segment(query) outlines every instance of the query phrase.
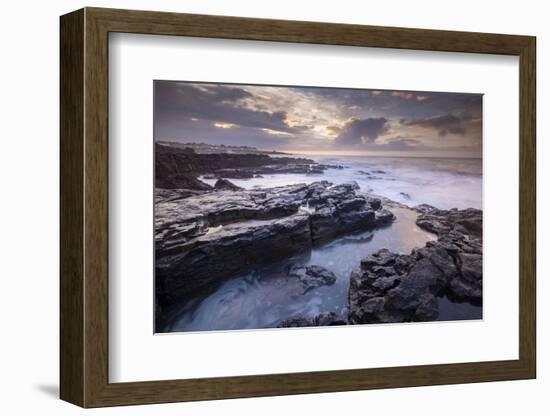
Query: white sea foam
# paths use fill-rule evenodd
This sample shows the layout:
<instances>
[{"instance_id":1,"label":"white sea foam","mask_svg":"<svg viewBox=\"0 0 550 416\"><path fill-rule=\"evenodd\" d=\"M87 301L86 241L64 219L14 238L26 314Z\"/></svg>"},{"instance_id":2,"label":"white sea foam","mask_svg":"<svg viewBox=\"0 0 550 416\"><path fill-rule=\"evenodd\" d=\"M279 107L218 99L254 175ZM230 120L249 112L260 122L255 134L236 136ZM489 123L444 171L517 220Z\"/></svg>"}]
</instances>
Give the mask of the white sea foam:
<instances>
[{"instance_id":1,"label":"white sea foam","mask_svg":"<svg viewBox=\"0 0 550 416\"><path fill-rule=\"evenodd\" d=\"M270 187L301 183L309 183L320 180L327 180L335 184L356 181L363 191L378 194L412 207L424 203L443 209L458 208L482 208L482 159L434 158L400 158L378 157L318 157L304 156L325 164L343 165L345 169L328 169L322 174L287 174L265 175L259 178L243 179L229 179L235 184L247 189ZM216 180L204 180L213 184Z\"/></svg>"},{"instance_id":2,"label":"white sea foam","mask_svg":"<svg viewBox=\"0 0 550 416\"><path fill-rule=\"evenodd\" d=\"M310 207L309 202L310 201L306 201L306 204L299 207L300 210L309 214L311 214L315 213L316 210L315 207Z\"/></svg>"},{"instance_id":3,"label":"white sea foam","mask_svg":"<svg viewBox=\"0 0 550 416\"><path fill-rule=\"evenodd\" d=\"M223 226L224 225L218 225L220 226L213 227L209 227L207 230L206 235L208 235L216 233L222 230Z\"/></svg>"}]
</instances>

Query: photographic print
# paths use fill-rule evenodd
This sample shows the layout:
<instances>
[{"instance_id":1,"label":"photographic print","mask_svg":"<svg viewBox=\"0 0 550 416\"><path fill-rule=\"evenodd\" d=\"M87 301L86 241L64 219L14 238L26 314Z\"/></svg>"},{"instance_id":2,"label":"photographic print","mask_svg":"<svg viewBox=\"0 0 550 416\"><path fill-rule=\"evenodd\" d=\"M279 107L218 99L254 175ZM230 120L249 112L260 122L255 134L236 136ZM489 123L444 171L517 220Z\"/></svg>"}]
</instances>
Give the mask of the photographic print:
<instances>
[{"instance_id":1,"label":"photographic print","mask_svg":"<svg viewBox=\"0 0 550 416\"><path fill-rule=\"evenodd\" d=\"M482 319L482 95L467 93L211 83L156 80L154 86L154 160L155 328L156 333L471 320Z\"/></svg>"}]
</instances>

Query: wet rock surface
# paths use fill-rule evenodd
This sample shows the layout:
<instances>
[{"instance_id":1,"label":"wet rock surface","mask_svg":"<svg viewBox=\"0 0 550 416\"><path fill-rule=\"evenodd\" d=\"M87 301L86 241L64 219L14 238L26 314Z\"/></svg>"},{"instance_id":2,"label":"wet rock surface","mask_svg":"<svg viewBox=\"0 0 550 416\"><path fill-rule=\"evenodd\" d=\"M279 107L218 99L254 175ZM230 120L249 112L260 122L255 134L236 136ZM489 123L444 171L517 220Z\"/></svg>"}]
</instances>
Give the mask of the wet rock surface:
<instances>
[{"instance_id":1,"label":"wet rock surface","mask_svg":"<svg viewBox=\"0 0 550 416\"><path fill-rule=\"evenodd\" d=\"M300 327L325 326L334 326L345 325L348 323L345 319L333 312L324 312L314 317L307 317L303 315L299 314L286 319L281 322L278 326L279 328Z\"/></svg>"},{"instance_id":2,"label":"wet rock surface","mask_svg":"<svg viewBox=\"0 0 550 416\"><path fill-rule=\"evenodd\" d=\"M425 205L416 208L420 214L416 222L419 227L438 235L438 239L427 243L424 247L414 250L408 255L394 253L384 249L365 257L357 268L352 272L349 293L349 322L353 324L394 322L427 321L437 320L439 314L437 296L445 296L452 300L462 302L466 301L476 305L481 305L482 299L482 212L476 209L456 210L441 210Z\"/></svg>"},{"instance_id":3,"label":"wet rock surface","mask_svg":"<svg viewBox=\"0 0 550 416\"><path fill-rule=\"evenodd\" d=\"M297 266L293 265L288 268L287 275L288 277L297 279L299 283L304 289L303 294L307 293L310 290L322 286L335 284L336 280L336 275L332 272L318 265L304 266Z\"/></svg>"},{"instance_id":4,"label":"wet rock surface","mask_svg":"<svg viewBox=\"0 0 550 416\"><path fill-rule=\"evenodd\" d=\"M256 190L242 190L224 189L227 184L214 192L200 192L177 189L158 189L156 193L155 212L155 263L157 303L168 304L183 299L197 291L212 285L218 284L231 277L269 263L311 250L313 246L345 234L378 227L391 222L395 216L382 206L380 199L361 193L356 183L333 185L325 180L307 185L303 184ZM320 283L326 284L332 279L327 272L310 268L304 271L296 270L296 274L302 276L307 285L314 287Z\"/></svg>"},{"instance_id":5,"label":"wet rock surface","mask_svg":"<svg viewBox=\"0 0 550 416\"><path fill-rule=\"evenodd\" d=\"M231 190L235 191L239 190L243 190L244 189L234 184L228 180L226 179L218 179L215 184L214 186L214 190Z\"/></svg>"}]
</instances>

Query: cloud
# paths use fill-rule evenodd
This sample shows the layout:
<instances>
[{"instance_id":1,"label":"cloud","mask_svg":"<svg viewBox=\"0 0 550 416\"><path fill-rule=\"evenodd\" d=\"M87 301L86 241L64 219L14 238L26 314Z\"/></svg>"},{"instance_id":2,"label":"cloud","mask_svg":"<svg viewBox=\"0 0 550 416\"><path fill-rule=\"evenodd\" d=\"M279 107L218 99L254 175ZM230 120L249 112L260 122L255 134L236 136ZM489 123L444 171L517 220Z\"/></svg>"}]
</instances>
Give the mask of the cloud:
<instances>
[{"instance_id":1,"label":"cloud","mask_svg":"<svg viewBox=\"0 0 550 416\"><path fill-rule=\"evenodd\" d=\"M442 152L459 145L468 146L481 143L482 96L478 94L447 93L439 92L328 88L320 87L288 87L252 85L197 83L170 81L155 81L155 136L160 139L183 141L203 141L214 144L239 144L279 150L374 151L380 150Z\"/></svg>"},{"instance_id":2,"label":"cloud","mask_svg":"<svg viewBox=\"0 0 550 416\"><path fill-rule=\"evenodd\" d=\"M252 94L242 88L225 86L226 85L206 85L208 86L203 86L197 89L204 91L213 96L220 102L224 103L228 103L235 102L242 99L252 97Z\"/></svg>"},{"instance_id":3,"label":"cloud","mask_svg":"<svg viewBox=\"0 0 550 416\"><path fill-rule=\"evenodd\" d=\"M439 134L440 136L444 136L447 134L453 134L463 136L466 134L466 128L462 127L452 127L445 130L440 131Z\"/></svg>"},{"instance_id":4,"label":"cloud","mask_svg":"<svg viewBox=\"0 0 550 416\"><path fill-rule=\"evenodd\" d=\"M325 127L325 130L328 136L335 137L336 137L341 133L342 129L341 127L333 125L330 125Z\"/></svg>"},{"instance_id":5,"label":"cloud","mask_svg":"<svg viewBox=\"0 0 550 416\"><path fill-rule=\"evenodd\" d=\"M415 98L415 94L411 93L412 92L398 91L392 91L391 94L392 97L400 97L406 100L410 100L414 98Z\"/></svg>"},{"instance_id":6,"label":"cloud","mask_svg":"<svg viewBox=\"0 0 550 416\"><path fill-rule=\"evenodd\" d=\"M382 117L378 118L372 118L360 119L352 118L341 128L339 133L335 140L334 144L355 145L373 143L377 138L385 133L389 130L388 119Z\"/></svg>"},{"instance_id":7,"label":"cloud","mask_svg":"<svg viewBox=\"0 0 550 416\"><path fill-rule=\"evenodd\" d=\"M214 126L218 128L222 128L226 129L235 127L235 125L230 123L221 123L218 122L214 123Z\"/></svg>"},{"instance_id":8,"label":"cloud","mask_svg":"<svg viewBox=\"0 0 550 416\"><path fill-rule=\"evenodd\" d=\"M389 140L386 144L379 145L385 148L385 150L407 150L425 148L425 147L421 141L416 139L401 137L397 137Z\"/></svg>"},{"instance_id":9,"label":"cloud","mask_svg":"<svg viewBox=\"0 0 550 416\"><path fill-rule=\"evenodd\" d=\"M392 96L390 97L399 97L405 100L415 100L421 102L426 100L430 97L427 95L420 95L416 93L412 92L402 91L392 91L390 95Z\"/></svg>"},{"instance_id":10,"label":"cloud","mask_svg":"<svg viewBox=\"0 0 550 416\"><path fill-rule=\"evenodd\" d=\"M171 124L171 129L170 134L166 134L158 135L160 140L171 140L183 142L203 142L211 144L239 145L243 145L267 149L271 149L292 148L295 141L294 136L289 133L276 132L272 130L238 126L234 125L230 127L218 127L208 120L198 120L194 122L184 119L176 119ZM171 133L171 131L176 131L177 135Z\"/></svg>"},{"instance_id":11,"label":"cloud","mask_svg":"<svg viewBox=\"0 0 550 416\"><path fill-rule=\"evenodd\" d=\"M163 82L159 81L156 85L155 92L157 114L168 119L193 119L208 120L218 125L230 125L266 129L288 133L300 133L308 128L304 126L290 126L287 121L287 112L283 110L273 111L265 111L248 108L242 105L242 100L250 98L254 96L244 89L236 87L223 85L209 85L191 84L172 82Z\"/></svg>"},{"instance_id":12,"label":"cloud","mask_svg":"<svg viewBox=\"0 0 550 416\"><path fill-rule=\"evenodd\" d=\"M428 129L432 129L437 131L439 136L443 137L449 134L452 134L464 136L466 133L466 128L464 124L472 120L471 114L465 114L458 116L451 114L447 114L426 118L414 119L410 120L402 118L400 121L401 124L407 126L416 126Z\"/></svg>"}]
</instances>

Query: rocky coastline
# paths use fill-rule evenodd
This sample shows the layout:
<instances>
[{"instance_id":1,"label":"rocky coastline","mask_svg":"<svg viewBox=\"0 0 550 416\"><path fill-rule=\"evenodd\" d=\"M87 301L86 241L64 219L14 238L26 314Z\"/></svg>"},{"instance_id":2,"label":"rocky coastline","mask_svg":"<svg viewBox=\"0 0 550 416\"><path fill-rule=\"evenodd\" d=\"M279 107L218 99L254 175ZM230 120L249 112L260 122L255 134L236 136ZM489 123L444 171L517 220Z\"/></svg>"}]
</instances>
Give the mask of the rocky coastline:
<instances>
[{"instance_id":1,"label":"rocky coastline","mask_svg":"<svg viewBox=\"0 0 550 416\"><path fill-rule=\"evenodd\" d=\"M439 314L437 297L445 296L452 300L480 305L482 301L482 212L476 209L456 210L440 210L425 205L417 208L421 212L416 222L419 227L436 234L438 239L427 243L424 247L417 249L406 255L394 253L384 249L365 257L357 268L352 272L349 293L349 324L422 321L430 321L437 320Z\"/></svg>"},{"instance_id":2,"label":"rocky coastline","mask_svg":"<svg viewBox=\"0 0 550 416\"><path fill-rule=\"evenodd\" d=\"M200 290L222 282L226 279L259 266L311 250L316 245L321 244L342 235L376 228L390 223L395 216L383 207L380 199L361 194L356 183L334 185L326 181L319 181L308 185L302 184L255 190L221 189L190 196L179 190L157 190L155 208L156 294L161 305L169 304L185 298Z\"/></svg>"},{"instance_id":3,"label":"rocky coastline","mask_svg":"<svg viewBox=\"0 0 550 416\"><path fill-rule=\"evenodd\" d=\"M284 156L273 157L263 153L199 153L192 147L174 147L156 143L155 148L155 187L163 189L181 189L205 191L213 189L212 187L199 179L202 174L212 179L246 179L268 174L293 173L302 173L314 175L319 175L328 169L342 169L344 166L319 164L310 159Z\"/></svg>"},{"instance_id":4,"label":"rocky coastline","mask_svg":"<svg viewBox=\"0 0 550 416\"><path fill-rule=\"evenodd\" d=\"M321 175L328 169L344 169L340 166L318 164L309 159L261 154L197 153L194 149L178 148L156 144L155 231L155 284L157 316L166 307L192 298L195 294L216 286L233 277L264 265L297 255L342 236L388 226L396 219L391 210L396 202L360 191L356 182L338 184L321 180L311 183L250 190L243 189L228 180L234 178L250 178L261 174L295 173ZM277 327L294 327L425 321L437 321L439 314L439 298L446 297L452 301L482 305L482 211L476 209L456 210L442 210L426 205L413 208L419 213L415 224L438 238L406 255L383 249L365 256L350 275L348 301L344 314L326 311L314 316L294 315L282 320ZM336 278L331 271L316 265L289 267L287 274L305 293L316 287L333 284ZM201 175L216 179L214 187L201 181Z\"/></svg>"},{"instance_id":5,"label":"rocky coastline","mask_svg":"<svg viewBox=\"0 0 550 416\"><path fill-rule=\"evenodd\" d=\"M416 223L419 227L436 234L438 239L427 243L424 247L413 250L410 254L399 254L383 249L364 257L360 264L352 271L348 296L347 315L339 316L333 312L324 312L314 317L293 316L283 321L279 326L286 327L411 322L434 321L439 318L439 305L438 298L444 296L455 302L466 302L478 306L482 306L482 211L475 209L453 210L441 210L425 205L414 208L420 213Z\"/></svg>"}]
</instances>

